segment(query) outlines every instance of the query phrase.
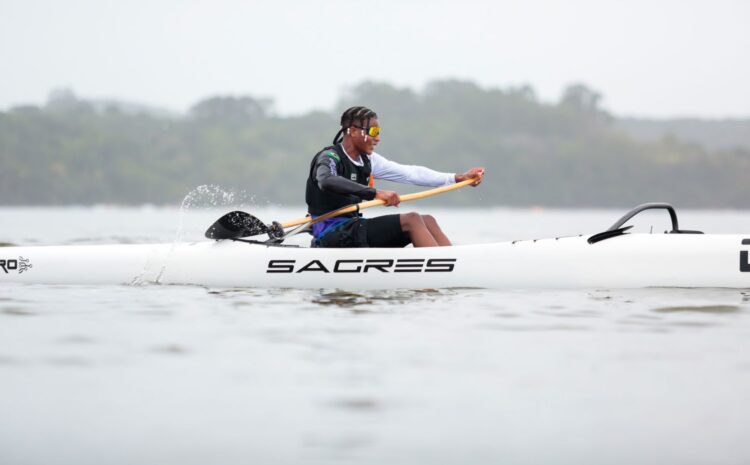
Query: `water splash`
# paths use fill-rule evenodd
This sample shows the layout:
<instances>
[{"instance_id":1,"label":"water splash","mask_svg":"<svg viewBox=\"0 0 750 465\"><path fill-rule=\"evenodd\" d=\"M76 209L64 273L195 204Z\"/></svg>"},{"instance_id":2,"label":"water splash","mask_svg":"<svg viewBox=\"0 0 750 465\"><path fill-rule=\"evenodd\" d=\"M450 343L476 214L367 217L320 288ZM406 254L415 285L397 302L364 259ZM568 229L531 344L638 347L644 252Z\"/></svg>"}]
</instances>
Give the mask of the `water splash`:
<instances>
[{"instance_id":1,"label":"water splash","mask_svg":"<svg viewBox=\"0 0 750 465\"><path fill-rule=\"evenodd\" d=\"M160 259L158 264L151 263L150 259L140 274L131 281L131 285L140 285L149 282L145 277L156 265L160 269L151 282L158 285L178 244L182 243L185 235L185 225L187 216L190 211L201 209L215 209L219 208L229 210L251 209L258 206L255 195L251 194L244 190L227 190L217 185L208 184L196 187L185 196L181 202L175 236L167 253Z\"/></svg>"},{"instance_id":2,"label":"water splash","mask_svg":"<svg viewBox=\"0 0 750 465\"><path fill-rule=\"evenodd\" d=\"M235 191L231 190L226 190L217 185L208 184L196 187L186 195L181 203L177 230L175 236L174 243L181 242L184 234L184 228L185 218L188 212L193 209L216 208L225 208L229 210L244 209L258 205L255 195L251 194L244 190Z\"/></svg>"}]
</instances>

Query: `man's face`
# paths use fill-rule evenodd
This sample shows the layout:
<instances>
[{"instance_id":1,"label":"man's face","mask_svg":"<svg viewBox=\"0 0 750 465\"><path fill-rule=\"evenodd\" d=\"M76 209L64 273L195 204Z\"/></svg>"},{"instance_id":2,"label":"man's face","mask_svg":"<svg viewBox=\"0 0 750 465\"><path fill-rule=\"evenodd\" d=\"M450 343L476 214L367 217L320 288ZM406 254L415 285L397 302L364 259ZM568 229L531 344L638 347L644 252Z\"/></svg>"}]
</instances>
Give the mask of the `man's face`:
<instances>
[{"instance_id":1,"label":"man's face","mask_svg":"<svg viewBox=\"0 0 750 465\"><path fill-rule=\"evenodd\" d=\"M360 153L364 153L369 155L373 153L375 146L380 142L380 135L373 136L369 136L370 128L380 128L379 120L376 117L369 120L369 126L362 129L352 126L349 133L356 148Z\"/></svg>"}]
</instances>

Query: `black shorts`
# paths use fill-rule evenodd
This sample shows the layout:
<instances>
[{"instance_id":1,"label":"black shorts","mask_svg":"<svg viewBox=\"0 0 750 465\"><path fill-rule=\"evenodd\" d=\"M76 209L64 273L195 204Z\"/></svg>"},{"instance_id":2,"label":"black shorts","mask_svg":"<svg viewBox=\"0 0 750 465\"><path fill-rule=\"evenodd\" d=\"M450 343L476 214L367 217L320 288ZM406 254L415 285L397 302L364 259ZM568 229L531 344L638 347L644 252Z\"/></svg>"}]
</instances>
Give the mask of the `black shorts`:
<instances>
[{"instance_id":1,"label":"black shorts","mask_svg":"<svg viewBox=\"0 0 750 465\"><path fill-rule=\"evenodd\" d=\"M392 214L369 219L361 218L352 219L341 227L326 234L318 240L317 246L322 247L375 247L379 248L388 247L404 247L412 242L407 234L402 231L399 214Z\"/></svg>"}]
</instances>

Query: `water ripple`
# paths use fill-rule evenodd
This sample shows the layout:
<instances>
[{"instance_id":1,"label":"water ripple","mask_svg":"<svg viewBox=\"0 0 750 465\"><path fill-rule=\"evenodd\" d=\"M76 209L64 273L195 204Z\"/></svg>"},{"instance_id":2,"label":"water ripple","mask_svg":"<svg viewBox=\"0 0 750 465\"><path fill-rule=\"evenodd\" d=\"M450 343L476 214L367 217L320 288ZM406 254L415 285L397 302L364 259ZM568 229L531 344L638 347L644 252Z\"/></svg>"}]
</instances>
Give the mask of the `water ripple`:
<instances>
[{"instance_id":1,"label":"water ripple","mask_svg":"<svg viewBox=\"0 0 750 465\"><path fill-rule=\"evenodd\" d=\"M684 305L682 306L670 306L654 308L653 311L660 313L675 313L686 312L710 314L727 314L738 313L743 309L739 306L733 305L702 305L694 306Z\"/></svg>"},{"instance_id":2,"label":"water ripple","mask_svg":"<svg viewBox=\"0 0 750 465\"><path fill-rule=\"evenodd\" d=\"M11 316L30 316L37 315L37 313L31 311L24 307L12 306L5 306L0 309L0 313Z\"/></svg>"}]
</instances>

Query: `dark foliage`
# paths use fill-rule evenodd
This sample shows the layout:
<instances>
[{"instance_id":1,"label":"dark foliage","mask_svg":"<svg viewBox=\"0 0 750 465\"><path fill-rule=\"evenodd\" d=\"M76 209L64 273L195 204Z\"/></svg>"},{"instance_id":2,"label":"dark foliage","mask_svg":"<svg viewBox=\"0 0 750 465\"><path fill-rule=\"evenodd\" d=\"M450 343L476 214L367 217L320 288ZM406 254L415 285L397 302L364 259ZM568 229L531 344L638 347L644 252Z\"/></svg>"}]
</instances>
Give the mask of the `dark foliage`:
<instances>
[{"instance_id":1,"label":"dark foliage","mask_svg":"<svg viewBox=\"0 0 750 465\"><path fill-rule=\"evenodd\" d=\"M244 97L214 97L195 104L187 117L160 115L76 99L72 94L58 95L43 107L18 107L0 114L0 204L9 205L123 203L177 204L187 192L201 184L217 184L227 189L245 190L274 203L302 204L309 159L336 134L340 112L351 105L365 105L378 112L383 129L380 153L402 163L424 165L453 173L479 164L488 168L487 181L472 194L442 196L440 204L484 204L568 206L628 206L647 201L667 201L690 207L749 207L750 194L746 175L750 172L750 150L741 147L709 152L703 146L670 138L635 140L622 131L611 116L599 108L600 95L582 85L570 86L556 105L538 101L531 88L485 89L466 81L431 82L422 93L378 83L364 83L352 89L331 113L317 112L298 117L274 117L270 101Z\"/></svg>"}]
</instances>

